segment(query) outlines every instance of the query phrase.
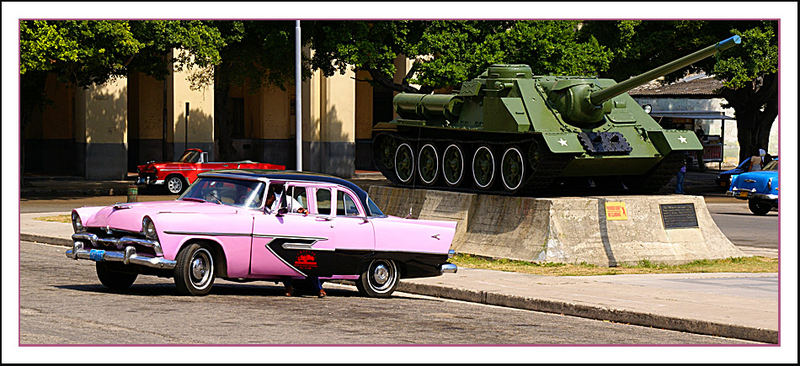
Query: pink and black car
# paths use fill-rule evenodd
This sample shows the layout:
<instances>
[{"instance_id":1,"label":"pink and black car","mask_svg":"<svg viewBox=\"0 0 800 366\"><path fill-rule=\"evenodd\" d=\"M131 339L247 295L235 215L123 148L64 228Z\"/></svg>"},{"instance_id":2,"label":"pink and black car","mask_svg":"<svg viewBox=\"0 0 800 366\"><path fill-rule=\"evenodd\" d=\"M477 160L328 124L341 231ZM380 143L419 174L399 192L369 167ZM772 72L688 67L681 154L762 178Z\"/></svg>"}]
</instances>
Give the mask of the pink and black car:
<instances>
[{"instance_id":1,"label":"pink and black car","mask_svg":"<svg viewBox=\"0 0 800 366\"><path fill-rule=\"evenodd\" d=\"M164 186L170 194L180 194L191 184L196 180L199 173L223 169L261 169L284 170L285 166L281 165L249 161L225 162L209 162L208 153L198 149L191 148L185 150L178 162L156 162L152 161L142 165L137 166L138 177L137 184Z\"/></svg>"},{"instance_id":2,"label":"pink and black car","mask_svg":"<svg viewBox=\"0 0 800 366\"><path fill-rule=\"evenodd\" d=\"M131 286L139 274L173 277L179 293L189 295L208 294L216 277L235 281L301 281L315 278L353 280L362 295L387 298L395 289L400 278L428 277L456 271L456 266L447 262L454 252L450 249L457 222L406 219L384 215L364 190L347 180L320 174L257 170L227 170L204 173L175 201L127 203L104 207L84 207L73 210L73 247L65 252L68 258L94 260L100 283L113 290L124 290Z\"/></svg>"}]
</instances>

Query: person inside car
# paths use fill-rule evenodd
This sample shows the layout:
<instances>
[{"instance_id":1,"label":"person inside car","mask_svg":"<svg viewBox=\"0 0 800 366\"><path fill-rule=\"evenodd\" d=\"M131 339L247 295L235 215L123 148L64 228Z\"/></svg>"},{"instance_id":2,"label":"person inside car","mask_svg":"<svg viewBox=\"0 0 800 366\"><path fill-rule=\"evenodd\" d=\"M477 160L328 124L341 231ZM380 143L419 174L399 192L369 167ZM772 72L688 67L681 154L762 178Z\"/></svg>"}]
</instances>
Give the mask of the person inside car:
<instances>
[{"instance_id":1,"label":"person inside car","mask_svg":"<svg viewBox=\"0 0 800 366\"><path fill-rule=\"evenodd\" d=\"M272 183L269 188L266 204L266 206L270 211L268 212L277 212L278 209L287 207L284 191L284 185L277 183ZM293 197L287 197L292 200L292 212L295 213L307 214L309 212Z\"/></svg>"}]
</instances>

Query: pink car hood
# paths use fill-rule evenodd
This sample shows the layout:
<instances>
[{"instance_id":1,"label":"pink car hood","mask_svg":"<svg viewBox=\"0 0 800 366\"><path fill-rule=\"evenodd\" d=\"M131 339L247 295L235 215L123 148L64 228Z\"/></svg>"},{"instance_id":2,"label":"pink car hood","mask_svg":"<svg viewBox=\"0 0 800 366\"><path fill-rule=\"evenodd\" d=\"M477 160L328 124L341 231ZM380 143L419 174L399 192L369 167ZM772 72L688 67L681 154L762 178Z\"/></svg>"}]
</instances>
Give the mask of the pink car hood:
<instances>
[{"instance_id":1,"label":"pink car hood","mask_svg":"<svg viewBox=\"0 0 800 366\"><path fill-rule=\"evenodd\" d=\"M110 206L103 207L96 211L96 207L85 207L76 209L86 227L108 227L136 232L142 230L142 220L146 214L154 219L158 213L189 213L212 214L236 214L240 209L238 208L214 203L178 200L173 201L163 201L132 203L121 203Z\"/></svg>"}]
</instances>

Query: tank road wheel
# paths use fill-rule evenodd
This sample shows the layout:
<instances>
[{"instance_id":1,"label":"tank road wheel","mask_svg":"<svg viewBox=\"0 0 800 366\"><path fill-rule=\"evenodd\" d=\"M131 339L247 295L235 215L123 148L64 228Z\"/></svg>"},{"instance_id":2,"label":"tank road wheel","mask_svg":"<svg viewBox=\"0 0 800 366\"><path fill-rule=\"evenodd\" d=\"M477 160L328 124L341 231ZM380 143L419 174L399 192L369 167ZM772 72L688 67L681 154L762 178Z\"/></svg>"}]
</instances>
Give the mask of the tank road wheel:
<instances>
[{"instance_id":1,"label":"tank road wheel","mask_svg":"<svg viewBox=\"0 0 800 366\"><path fill-rule=\"evenodd\" d=\"M473 156L472 163L472 171L475 184L481 189L488 189L493 182L494 178L495 165L494 156L489 147L484 145L477 148Z\"/></svg>"},{"instance_id":2,"label":"tank road wheel","mask_svg":"<svg viewBox=\"0 0 800 366\"><path fill-rule=\"evenodd\" d=\"M502 182L506 190L510 192L516 192L522 185L525 174L524 160L521 151L516 147L511 147L506 149L502 157L500 173Z\"/></svg>"},{"instance_id":3,"label":"tank road wheel","mask_svg":"<svg viewBox=\"0 0 800 366\"><path fill-rule=\"evenodd\" d=\"M209 249L205 246L195 243L182 248L176 259L174 279L178 292L183 295L193 295L198 296L207 295L211 289L215 278L214 258Z\"/></svg>"},{"instance_id":4,"label":"tank road wheel","mask_svg":"<svg viewBox=\"0 0 800 366\"><path fill-rule=\"evenodd\" d=\"M399 281L400 274L396 263L390 259L376 259L372 260L356 281L356 286L360 294L369 297L389 297L395 289Z\"/></svg>"},{"instance_id":5,"label":"tank road wheel","mask_svg":"<svg viewBox=\"0 0 800 366\"><path fill-rule=\"evenodd\" d=\"M462 182L464 167L464 157L461 148L455 144L451 144L444 151L442 162L442 174L446 183L450 186L457 186Z\"/></svg>"},{"instance_id":6,"label":"tank road wheel","mask_svg":"<svg viewBox=\"0 0 800 366\"><path fill-rule=\"evenodd\" d=\"M436 180L438 173L439 165L438 153L432 144L426 144L419 150L418 163L418 173L422 182L427 185L431 184Z\"/></svg>"},{"instance_id":7,"label":"tank road wheel","mask_svg":"<svg viewBox=\"0 0 800 366\"><path fill-rule=\"evenodd\" d=\"M100 262L96 262L96 271L98 278L103 285L112 291L119 292L128 289L134 282L138 275L137 273L131 273L123 271L119 263Z\"/></svg>"},{"instance_id":8,"label":"tank road wheel","mask_svg":"<svg viewBox=\"0 0 800 366\"><path fill-rule=\"evenodd\" d=\"M166 178L165 185L169 193L174 194L178 194L182 193L184 189L187 185L184 180L180 175L174 174Z\"/></svg>"},{"instance_id":9,"label":"tank road wheel","mask_svg":"<svg viewBox=\"0 0 800 366\"><path fill-rule=\"evenodd\" d=\"M399 145L395 153L394 160L394 167L396 176L402 183L406 183L410 182L414 175L414 155L413 150L408 143L404 143Z\"/></svg>"},{"instance_id":10,"label":"tank road wheel","mask_svg":"<svg viewBox=\"0 0 800 366\"><path fill-rule=\"evenodd\" d=\"M394 156L397 146L397 141L392 137L388 135L378 135L373 143L374 154L377 164L382 165L386 169L394 169Z\"/></svg>"}]
</instances>

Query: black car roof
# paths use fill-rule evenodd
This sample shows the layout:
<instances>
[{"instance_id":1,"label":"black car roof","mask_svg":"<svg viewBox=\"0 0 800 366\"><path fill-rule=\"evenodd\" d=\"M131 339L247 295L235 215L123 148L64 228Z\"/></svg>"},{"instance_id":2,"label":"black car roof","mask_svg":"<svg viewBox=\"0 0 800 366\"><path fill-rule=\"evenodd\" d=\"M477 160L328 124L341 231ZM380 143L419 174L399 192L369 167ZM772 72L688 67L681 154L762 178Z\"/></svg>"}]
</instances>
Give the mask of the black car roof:
<instances>
[{"instance_id":1,"label":"black car roof","mask_svg":"<svg viewBox=\"0 0 800 366\"><path fill-rule=\"evenodd\" d=\"M367 202L368 193L357 185L345 179L334 176L321 173L279 170L249 169L238 169L234 170L216 170L199 174L200 177L207 176L212 176L216 174L235 175L254 178L267 178L271 180L285 180L304 181L329 183L342 185L350 189L357 195L363 206L369 211L369 206Z\"/></svg>"}]
</instances>

